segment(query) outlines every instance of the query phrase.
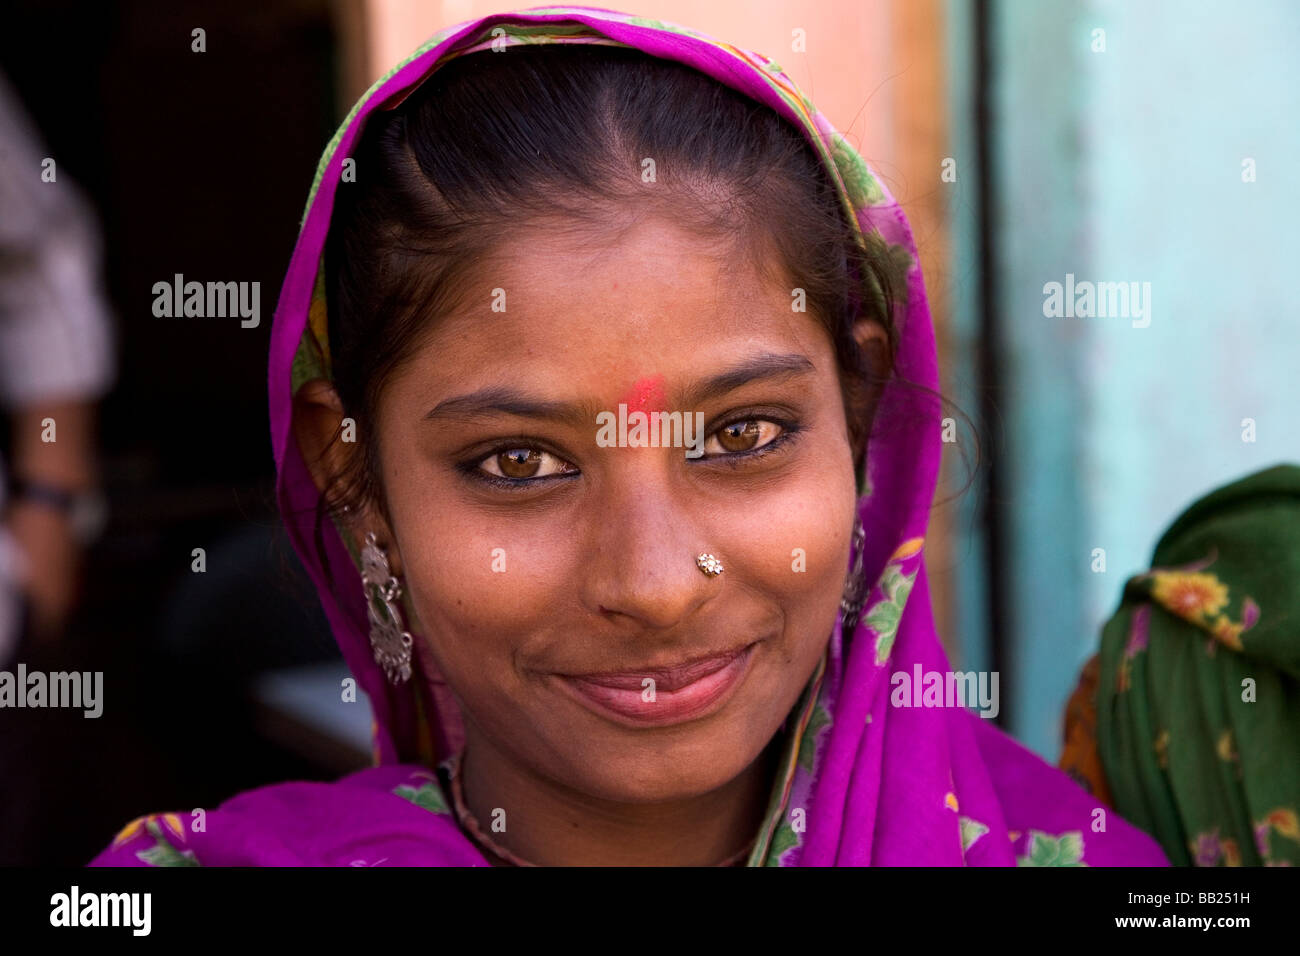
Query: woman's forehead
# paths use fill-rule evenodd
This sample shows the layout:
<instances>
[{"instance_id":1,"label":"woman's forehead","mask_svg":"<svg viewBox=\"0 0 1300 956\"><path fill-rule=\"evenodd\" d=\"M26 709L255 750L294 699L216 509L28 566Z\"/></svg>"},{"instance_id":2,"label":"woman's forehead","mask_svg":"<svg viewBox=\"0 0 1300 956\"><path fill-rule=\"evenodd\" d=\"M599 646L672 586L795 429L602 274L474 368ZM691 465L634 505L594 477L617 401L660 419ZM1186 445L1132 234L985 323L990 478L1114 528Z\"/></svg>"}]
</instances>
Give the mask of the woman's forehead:
<instances>
[{"instance_id":1,"label":"woman's forehead","mask_svg":"<svg viewBox=\"0 0 1300 956\"><path fill-rule=\"evenodd\" d=\"M721 317L753 308L758 300L769 300L788 312L794 291L781 268L758 269L753 259L740 250L726 251L716 242L654 216L626 228L617 237L583 240L572 235L531 232L507 238L477 263L468 281L478 288L466 298L466 312L473 314L484 305L486 293L495 296L494 312L506 314L516 303L533 310L564 313L579 309L605 309L611 317L634 318L641 313L653 315L666 309L687 307Z\"/></svg>"},{"instance_id":2,"label":"woman's forehead","mask_svg":"<svg viewBox=\"0 0 1300 956\"><path fill-rule=\"evenodd\" d=\"M621 248L602 256L598 265L568 269L564 256L519 244L519 256L504 256L480 272L454 315L437 319L406 367L404 392L425 400L431 392L465 393L507 382L535 395L587 394L634 409L663 408L698 382L758 356L800 356L815 367L833 367L833 352L823 327L810 313L793 310L797 292L767 281L742 263L729 271L709 258L692 256L689 245L662 246L668 231L648 230L626 238Z\"/></svg>"},{"instance_id":3,"label":"woman's forehead","mask_svg":"<svg viewBox=\"0 0 1300 956\"><path fill-rule=\"evenodd\" d=\"M429 409L451 409L451 419L475 420L498 410L574 423L590 421L596 412L626 406L629 411L683 410L716 400L758 381L774 387L797 384L801 396L836 395L834 348L809 315L784 316L775 310L762 320L751 315L743 326L715 327L706 322L695 327L699 335L691 337L681 331L682 316L669 317L678 324L669 335L649 335L619 327L618 321L595 321L579 316L548 325L522 313L482 318L479 334L451 333L426 343L390 380L384 391L392 411L414 407L422 416ZM824 375L830 383L813 384Z\"/></svg>"}]
</instances>

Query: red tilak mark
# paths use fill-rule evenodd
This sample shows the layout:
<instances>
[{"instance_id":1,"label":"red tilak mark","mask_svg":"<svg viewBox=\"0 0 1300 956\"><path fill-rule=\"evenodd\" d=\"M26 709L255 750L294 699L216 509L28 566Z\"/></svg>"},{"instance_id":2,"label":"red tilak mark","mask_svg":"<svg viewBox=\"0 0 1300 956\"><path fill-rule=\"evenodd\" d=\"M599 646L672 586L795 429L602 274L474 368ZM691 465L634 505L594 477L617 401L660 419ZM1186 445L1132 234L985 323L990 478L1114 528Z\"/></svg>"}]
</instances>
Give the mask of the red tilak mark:
<instances>
[{"instance_id":1,"label":"red tilak mark","mask_svg":"<svg viewBox=\"0 0 1300 956\"><path fill-rule=\"evenodd\" d=\"M650 412L662 409L666 402L664 387L664 375L656 374L638 380L619 402L627 405L629 413L635 411Z\"/></svg>"}]
</instances>

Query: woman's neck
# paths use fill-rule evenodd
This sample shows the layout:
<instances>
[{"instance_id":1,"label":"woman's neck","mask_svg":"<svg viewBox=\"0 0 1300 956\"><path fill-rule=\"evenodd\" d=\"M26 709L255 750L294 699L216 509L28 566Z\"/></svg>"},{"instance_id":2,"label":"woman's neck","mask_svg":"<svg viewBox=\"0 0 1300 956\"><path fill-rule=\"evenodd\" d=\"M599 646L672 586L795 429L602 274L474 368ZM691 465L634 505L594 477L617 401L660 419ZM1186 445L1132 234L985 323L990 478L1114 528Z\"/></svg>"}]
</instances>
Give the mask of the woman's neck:
<instances>
[{"instance_id":1,"label":"woman's neck","mask_svg":"<svg viewBox=\"0 0 1300 956\"><path fill-rule=\"evenodd\" d=\"M522 860L539 865L589 865L708 866L728 858L751 844L761 825L767 806L776 768L777 746L769 745L741 774L717 790L695 797L663 803L630 804L599 800L562 786L519 766L500 752L467 722L465 747L460 772L465 804L491 841ZM492 821L508 806L503 832L493 832Z\"/></svg>"}]
</instances>

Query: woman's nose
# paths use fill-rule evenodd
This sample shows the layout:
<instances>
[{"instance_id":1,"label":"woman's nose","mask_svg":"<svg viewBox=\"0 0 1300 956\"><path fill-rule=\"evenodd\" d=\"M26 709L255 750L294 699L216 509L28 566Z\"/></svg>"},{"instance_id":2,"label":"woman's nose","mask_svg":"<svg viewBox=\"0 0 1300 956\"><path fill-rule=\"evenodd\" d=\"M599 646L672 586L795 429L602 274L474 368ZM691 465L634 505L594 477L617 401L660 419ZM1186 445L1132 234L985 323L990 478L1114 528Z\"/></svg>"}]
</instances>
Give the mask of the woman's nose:
<instances>
[{"instance_id":1,"label":"woman's nose","mask_svg":"<svg viewBox=\"0 0 1300 956\"><path fill-rule=\"evenodd\" d=\"M610 502L594 517L593 550L584 588L586 603L604 616L614 615L630 619L648 629L665 630L690 619L695 611L720 592L725 575L706 575L695 563L698 553L712 551L725 564L725 555L708 542L697 521L681 504L664 492L642 490L632 499Z\"/></svg>"}]
</instances>

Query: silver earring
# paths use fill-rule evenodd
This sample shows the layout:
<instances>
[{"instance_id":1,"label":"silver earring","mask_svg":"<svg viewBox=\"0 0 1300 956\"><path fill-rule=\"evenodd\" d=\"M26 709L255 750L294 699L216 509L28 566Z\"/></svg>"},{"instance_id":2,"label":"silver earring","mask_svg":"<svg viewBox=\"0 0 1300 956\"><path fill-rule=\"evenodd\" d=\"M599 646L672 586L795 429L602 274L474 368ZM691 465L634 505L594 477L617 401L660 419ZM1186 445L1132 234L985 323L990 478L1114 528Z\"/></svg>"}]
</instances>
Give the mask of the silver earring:
<instances>
[{"instance_id":1,"label":"silver earring","mask_svg":"<svg viewBox=\"0 0 1300 956\"><path fill-rule=\"evenodd\" d=\"M378 546L375 533L369 531L362 552L362 582L366 592L371 641L375 660L384 670L391 684L402 684L411 676L412 637L404 628L400 606L401 586L397 578L393 576L384 550Z\"/></svg>"},{"instance_id":2,"label":"silver earring","mask_svg":"<svg viewBox=\"0 0 1300 956\"><path fill-rule=\"evenodd\" d=\"M850 634L855 627L866 597L866 586L864 578L863 559L865 532L860 516L856 516L853 533L853 544L856 552L852 571L846 579L841 602L841 607L844 613L844 626Z\"/></svg>"}]
</instances>

